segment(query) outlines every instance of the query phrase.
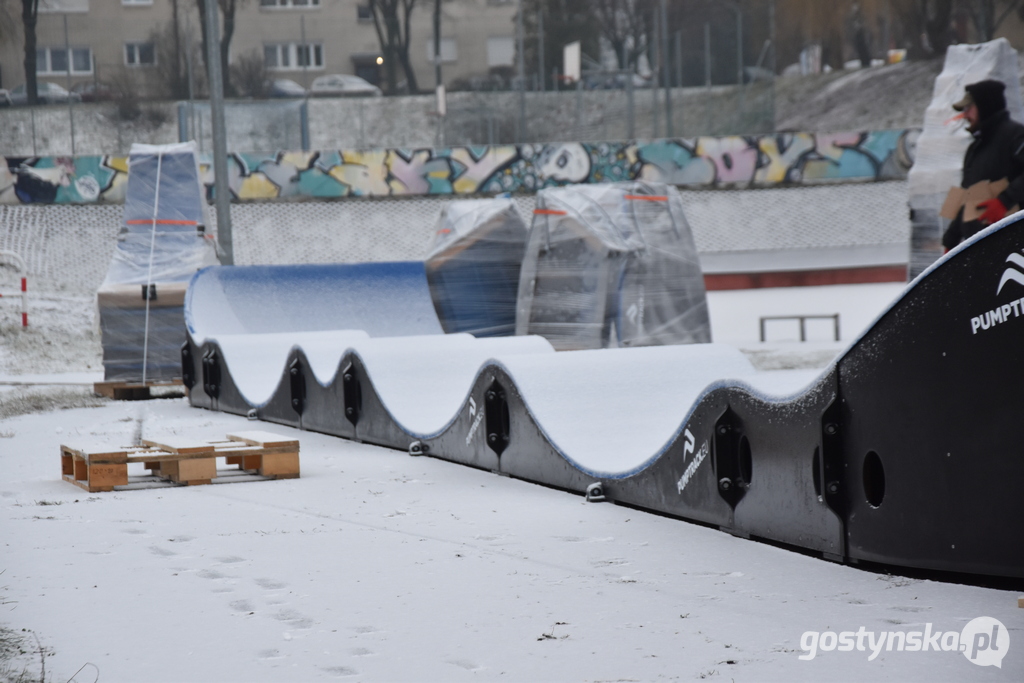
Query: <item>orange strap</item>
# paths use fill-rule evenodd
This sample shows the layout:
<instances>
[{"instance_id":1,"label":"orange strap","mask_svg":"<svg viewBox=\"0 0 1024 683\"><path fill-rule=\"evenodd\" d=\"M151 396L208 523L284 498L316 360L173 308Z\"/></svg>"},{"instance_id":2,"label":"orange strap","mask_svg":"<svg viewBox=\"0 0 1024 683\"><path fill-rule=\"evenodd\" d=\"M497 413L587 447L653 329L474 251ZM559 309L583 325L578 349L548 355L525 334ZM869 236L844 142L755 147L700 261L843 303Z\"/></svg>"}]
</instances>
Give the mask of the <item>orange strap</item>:
<instances>
[{"instance_id":1,"label":"orange strap","mask_svg":"<svg viewBox=\"0 0 1024 683\"><path fill-rule=\"evenodd\" d=\"M198 225L197 221L183 220L157 219L158 220L146 219L126 220L126 224L131 225L148 224L152 224L154 223L164 225Z\"/></svg>"},{"instance_id":2,"label":"orange strap","mask_svg":"<svg viewBox=\"0 0 1024 683\"><path fill-rule=\"evenodd\" d=\"M657 196L635 195L626 195L624 199L631 200L658 201L668 201L668 196Z\"/></svg>"},{"instance_id":3,"label":"orange strap","mask_svg":"<svg viewBox=\"0 0 1024 683\"><path fill-rule=\"evenodd\" d=\"M534 212L535 215L567 215L567 212L559 210L545 209L535 209Z\"/></svg>"}]
</instances>

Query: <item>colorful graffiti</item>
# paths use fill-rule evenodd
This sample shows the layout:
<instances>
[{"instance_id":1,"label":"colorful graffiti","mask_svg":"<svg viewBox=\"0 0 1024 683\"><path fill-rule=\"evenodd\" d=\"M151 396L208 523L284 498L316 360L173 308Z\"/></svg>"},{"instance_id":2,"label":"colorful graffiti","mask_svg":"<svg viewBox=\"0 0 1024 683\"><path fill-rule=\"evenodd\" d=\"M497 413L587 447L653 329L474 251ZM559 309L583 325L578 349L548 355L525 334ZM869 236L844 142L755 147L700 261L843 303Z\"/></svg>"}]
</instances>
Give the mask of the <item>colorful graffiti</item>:
<instances>
[{"instance_id":1,"label":"colorful graffiti","mask_svg":"<svg viewBox=\"0 0 1024 683\"><path fill-rule=\"evenodd\" d=\"M607 182L641 179L692 188L763 187L824 182L904 179L912 166L919 129L903 129L833 134L805 133L598 143L556 143L443 148L231 154L229 161L229 184L235 200L260 200L381 196L494 194L505 192L533 192L552 185ZM0 204L123 202L128 160L120 156L8 158L0 166ZM213 195L212 166L207 155L200 166L210 199Z\"/></svg>"}]
</instances>

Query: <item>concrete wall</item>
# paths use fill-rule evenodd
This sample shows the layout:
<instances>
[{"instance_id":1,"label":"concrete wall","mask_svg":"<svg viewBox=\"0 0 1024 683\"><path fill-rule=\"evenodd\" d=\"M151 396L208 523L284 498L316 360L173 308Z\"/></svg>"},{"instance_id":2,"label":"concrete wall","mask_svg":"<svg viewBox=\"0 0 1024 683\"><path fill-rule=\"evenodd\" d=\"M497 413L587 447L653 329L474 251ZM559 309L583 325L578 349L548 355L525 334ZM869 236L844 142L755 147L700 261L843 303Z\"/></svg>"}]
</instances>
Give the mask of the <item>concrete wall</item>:
<instances>
[{"instance_id":1,"label":"concrete wall","mask_svg":"<svg viewBox=\"0 0 1024 683\"><path fill-rule=\"evenodd\" d=\"M524 94L526 120L520 135L520 94L513 92L461 92L449 94L445 121L438 116L435 96L309 99L308 104L309 149L367 149L585 140L653 139L667 136L664 99L661 91L655 107L655 92L637 89L633 94L633 126L630 134L629 97L624 90L572 91ZM164 102L124 106L112 103L73 105L74 145L72 149L70 108L62 105L0 109L0 153L7 156L92 154L125 155L133 142L161 144L179 140L179 103ZM759 134L773 131L772 90L766 86L753 85L740 90L734 87L672 89L673 136ZM301 148L299 101L230 101L227 118L229 150L240 152ZM195 126L187 113L186 136L199 140L203 149L212 149L208 107L196 102Z\"/></svg>"}]
</instances>

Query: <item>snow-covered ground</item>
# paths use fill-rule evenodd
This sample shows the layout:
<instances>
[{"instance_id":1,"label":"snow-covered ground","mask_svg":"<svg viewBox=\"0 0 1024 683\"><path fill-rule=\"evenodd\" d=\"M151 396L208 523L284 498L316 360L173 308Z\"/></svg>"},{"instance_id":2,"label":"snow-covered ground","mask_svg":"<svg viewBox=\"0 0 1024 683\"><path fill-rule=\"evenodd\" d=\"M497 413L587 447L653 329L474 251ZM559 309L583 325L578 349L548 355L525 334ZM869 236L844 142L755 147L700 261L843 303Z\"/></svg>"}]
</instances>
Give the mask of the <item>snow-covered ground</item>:
<instances>
[{"instance_id":1,"label":"snow-covered ground","mask_svg":"<svg viewBox=\"0 0 1024 683\"><path fill-rule=\"evenodd\" d=\"M0 619L3 641L20 635L25 652L6 664L40 677L39 645L44 649L47 679L86 681L533 680L1015 680L1024 680L1024 630L1016 592L873 573L723 534L716 530L609 504L592 504L575 495L440 461L269 424L261 427L301 440L302 479L89 494L59 478L59 444L98 439L118 443L170 435L203 439L254 427L242 418L190 408L184 398L118 403L90 397L84 382L99 378L99 347L88 300L53 296L33 302L32 327L22 330L3 317L0 371ZM709 298L715 339L736 344L762 369L823 367L902 289L897 284L712 293ZM1001 668L977 666L957 651L881 651L872 659L871 642L883 633L957 632L979 616L996 617L1010 633ZM784 340L795 333L780 322L764 345L757 340L759 315L840 314L842 340L833 342L830 329L808 328L809 343ZM849 632L853 651L825 650L841 632ZM806 658L817 637L821 644L811 661Z\"/></svg>"}]
</instances>

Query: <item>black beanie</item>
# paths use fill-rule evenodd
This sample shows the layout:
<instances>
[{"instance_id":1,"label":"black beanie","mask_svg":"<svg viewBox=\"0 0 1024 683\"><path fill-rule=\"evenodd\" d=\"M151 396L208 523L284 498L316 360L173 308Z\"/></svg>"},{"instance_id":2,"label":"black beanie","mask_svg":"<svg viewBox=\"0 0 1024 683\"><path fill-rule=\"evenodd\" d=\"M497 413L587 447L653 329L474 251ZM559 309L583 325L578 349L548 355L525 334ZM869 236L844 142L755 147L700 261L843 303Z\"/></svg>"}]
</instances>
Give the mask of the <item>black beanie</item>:
<instances>
[{"instance_id":1,"label":"black beanie","mask_svg":"<svg viewBox=\"0 0 1024 683\"><path fill-rule=\"evenodd\" d=\"M979 111L979 119L983 121L1007 107L1004 94L1005 86L1002 82L994 80L985 80L966 86L966 90L971 96Z\"/></svg>"}]
</instances>

